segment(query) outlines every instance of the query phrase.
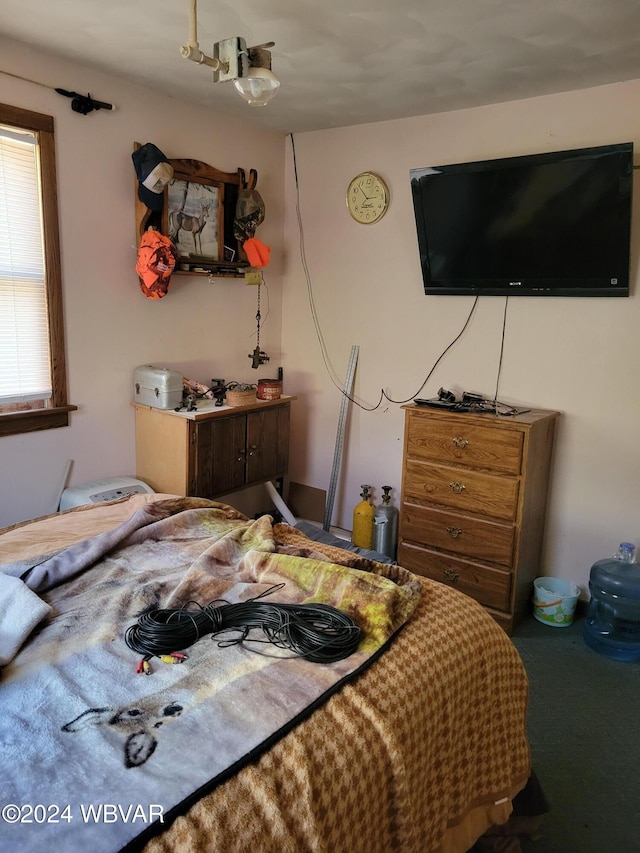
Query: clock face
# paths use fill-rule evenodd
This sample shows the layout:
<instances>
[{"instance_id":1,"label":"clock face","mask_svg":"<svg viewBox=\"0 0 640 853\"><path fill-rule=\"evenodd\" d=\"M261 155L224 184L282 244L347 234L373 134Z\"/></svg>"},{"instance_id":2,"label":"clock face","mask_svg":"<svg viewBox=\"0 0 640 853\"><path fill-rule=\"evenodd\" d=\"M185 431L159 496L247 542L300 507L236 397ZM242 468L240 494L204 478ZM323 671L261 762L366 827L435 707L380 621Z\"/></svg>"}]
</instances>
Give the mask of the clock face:
<instances>
[{"instance_id":1,"label":"clock face","mask_svg":"<svg viewBox=\"0 0 640 853\"><path fill-rule=\"evenodd\" d=\"M386 212L389 202L389 195L387 187L382 179L376 174L369 172L364 172L352 179L349 185L347 193L347 206L352 217L361 224L371 224L378 221Z\"/></svg>"}]
</instances>

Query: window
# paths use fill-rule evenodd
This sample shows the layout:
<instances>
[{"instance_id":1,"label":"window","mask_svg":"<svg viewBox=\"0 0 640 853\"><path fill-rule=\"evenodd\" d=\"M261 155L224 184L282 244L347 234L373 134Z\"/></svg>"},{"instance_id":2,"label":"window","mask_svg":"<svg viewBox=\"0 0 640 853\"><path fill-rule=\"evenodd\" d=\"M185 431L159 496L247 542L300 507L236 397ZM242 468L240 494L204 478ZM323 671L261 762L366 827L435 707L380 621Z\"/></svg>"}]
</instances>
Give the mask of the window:
<instances>
[{"instance_id":1,"label":"window","mask_svg":"<svg viewBox=\"0 0 640 853\"><path fill-rule=\"evenodd\" d=\"M0 436L67 426L69 412L77 408L67 404L66 370L62 302L53 117L0 104Z\"/></svg>"}]
</instances>

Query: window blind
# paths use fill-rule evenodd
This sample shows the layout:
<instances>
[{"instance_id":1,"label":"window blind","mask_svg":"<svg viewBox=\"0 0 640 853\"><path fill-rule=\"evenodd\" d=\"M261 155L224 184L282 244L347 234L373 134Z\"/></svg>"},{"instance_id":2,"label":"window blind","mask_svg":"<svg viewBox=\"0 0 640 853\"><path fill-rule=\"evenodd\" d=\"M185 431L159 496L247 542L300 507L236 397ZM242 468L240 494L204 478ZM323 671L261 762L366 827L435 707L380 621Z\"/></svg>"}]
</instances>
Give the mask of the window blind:
<instances>
[{"instance_id":1,"label":"window blind","mask_svg":"<svg viewBox=\"0 0 640 853\"><path fill-rule=\"evenodd\" d=\"M0 405L51 398L51 379L48 320L43 242L43 231L37 137L35 133L0 125Z\"/></svg>"}]
</instances>

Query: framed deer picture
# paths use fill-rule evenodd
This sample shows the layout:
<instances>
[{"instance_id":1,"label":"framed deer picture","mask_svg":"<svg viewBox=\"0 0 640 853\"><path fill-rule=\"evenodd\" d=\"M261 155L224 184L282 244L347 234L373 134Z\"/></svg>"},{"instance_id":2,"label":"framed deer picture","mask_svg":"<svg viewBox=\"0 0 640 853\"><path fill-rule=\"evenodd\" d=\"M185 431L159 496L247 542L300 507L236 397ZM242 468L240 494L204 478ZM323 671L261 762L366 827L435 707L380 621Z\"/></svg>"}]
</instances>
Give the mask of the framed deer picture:
<instances>
[{"instance_id":1,"label":"framed deer picture","mask_svg":"<svg viewBox=\"0 0 640 853\"><path fill-rule=\"evenodd\" d=\"M165 232L174 243L181 258L221 260L223 256L224 237L223 230L223 209L224 187L222 183L202 179L194 180L182 178L174 172L174 177L167 186L167 202L165 206L166 225Z\"/></svg>"},{"instance_id":2,"label":"framed deer picture","mask_svg":"<svg viewBox=\"0 0 640 853\"><path fill-rule=\"evenodd\" d=\"M240 190L254 187L258 172L251 168L248 181L244 169L239 168L232 172L225 172L202 161L191 159L168 159L173 169L173 180L165 187L162 210L151 210L139 199L137 176L135 182L136 239L139 243L145 231L151 227L170 237L178 249L181 261L174 274L202 274L214 272L224 275L242 276L244 271L249 265L241 243L235 233L235 216ZM136 141L134 151L141 146Z\"/></svg>"}]
</instances>

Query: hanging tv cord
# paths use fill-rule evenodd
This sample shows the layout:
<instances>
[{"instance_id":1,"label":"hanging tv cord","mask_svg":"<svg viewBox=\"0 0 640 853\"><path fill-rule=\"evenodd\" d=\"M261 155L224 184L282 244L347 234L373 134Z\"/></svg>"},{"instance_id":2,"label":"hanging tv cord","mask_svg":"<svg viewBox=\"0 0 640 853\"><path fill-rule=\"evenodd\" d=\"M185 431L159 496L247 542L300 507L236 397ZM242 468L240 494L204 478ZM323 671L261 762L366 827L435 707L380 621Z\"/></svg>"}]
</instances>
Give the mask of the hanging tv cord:
<instances>
[{"instance_id":1,"label":"hanging tv cord","mask_svg":"<svg viewBox=\"0 0 640 853\"><path fill-rule=\"evenodd\" d=\"M506 295L504 306L502 330L500 351L494 397L493 402L495 408L499 404L497 399L498 395L499 382L501 373L503 358L505 338L508 301L509 297Z\"/></svg>"},{"instance_id":2,"label":"hanging tv cord","mask_svg":"<svg viewBox=\"0 0 640 853\"><path fill-rule=\"evenodd\" d=\"M447 353L463 335L469 325L478 303L479 295L476 293L473 304L461 330L455 338L448 344L434 363L431 369L417 391L410 397L404 400L393 400L382 390L382 395L390 402L400 404L404 404L412 401L420 392L425 386L434 372L437 366Z\"/></svg>"}]
</instances>

